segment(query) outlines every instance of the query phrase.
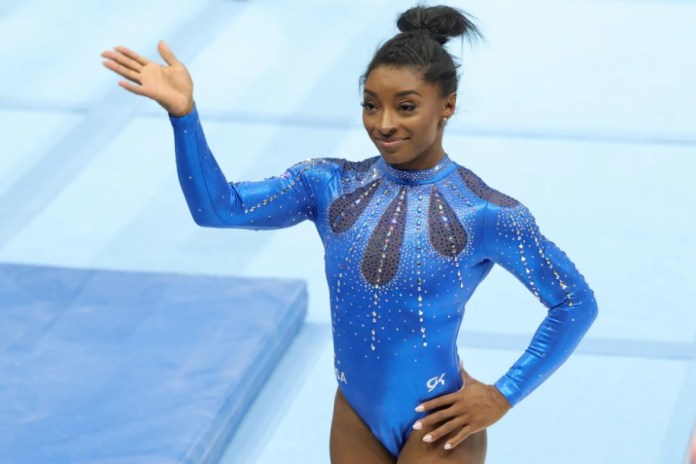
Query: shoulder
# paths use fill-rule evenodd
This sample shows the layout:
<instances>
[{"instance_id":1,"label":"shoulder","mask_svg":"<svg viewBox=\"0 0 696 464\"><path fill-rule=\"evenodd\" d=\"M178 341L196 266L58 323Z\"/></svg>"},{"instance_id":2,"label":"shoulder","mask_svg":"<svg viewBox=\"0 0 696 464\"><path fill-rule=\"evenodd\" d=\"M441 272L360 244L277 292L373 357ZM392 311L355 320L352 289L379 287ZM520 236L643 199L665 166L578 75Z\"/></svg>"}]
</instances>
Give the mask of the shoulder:
<instances>
[{"instance_id":1,"label":"shoulder","mask_svg":"<svg viewBox=\"0 0 696 464\"><path fill-rule=\"evenodd\" d=\"M521 201L487 184L482 178L466 167L458 166L458 172L467 188L481 201L480 206L481 219L483 227L484 249L505 254L514 251L524 243L530 243L538 241L541 236L534 215Z\"/></svg>"},{"instance_id":2,"label":"shoulder","mask_svg":"<svg viewBox=\"0 0 696 464\"><path fill-rule=\"evenodd\" d=\"M346 159L329 157L316 158L312 158L298 162L291 166L284 175L290 177L302 179L308 187L326 187L333 183L346 184L360 183L365 179L371 177L376 167L376 162L379 156L357 161L351 161Z\"/></svg>"},{"instance_id":3,"label":"shoulder","mask_svg":"<svg viewBox=\"0 0 696 464\"><path fill-rule=\"evenodd\" d=\"M537 228L536 221L530 210L520 201L514 197L491 186L475 173L469 169L460 165L457 170L459 175L469 191L480 200L480 216L483 226L485 241L491 241L507 246L511 240L516 241L523 235L535 232Z\"/></svg>"},{"instance_id":4,"label":"shoulder","mask_svg":"<svg viewBox=\"0 0 696 464\"><path fill-rule=\"evenodd\" d=\"M490 206L502 208L514 208L522 205L518 200L490 186L478 175L466 167L459 165L456 171L468 189L477 197L485 202L487 207Z\"/></svg>"},{"instance_id":5,"label":"shoulder","mask_svg":"<svg viewBox=\"0 0 696 464\"><path fill-rule=\"evenodd\" d=\"M369 172L376 163L378 156L358 161L351 161L346 159L330 157L310 158L296 163L289 168L290 171L301 171L313 173L327 172L345 174L359 174Z\"/></svg>"},{"instance_id":6,"label":"shoulder","mask_svg":"<svg viewBox=\"0 0 696 464\"><path fill-rule=\"evenodd\" d=\"M340 164L333 158L310 158L295 163L287 169L283 175L285 177L291 177L297 179L301 179L308 183L323 183L338 175L341 170Z\"/></svg>"},{"instance_id":7,"label":"shoulder","mask_svg":"<svg viewBox=\"0 0 696 464\"><path fill-rule=\"evenodd\" d=\"M369 174L375 170L379 156L374 156L369 158L358 161L353 161L340 158L323 158L327 161L333 163L336 168L340 170L341 177L346 178L360 178Z\"/></svg>"}]
</instances>

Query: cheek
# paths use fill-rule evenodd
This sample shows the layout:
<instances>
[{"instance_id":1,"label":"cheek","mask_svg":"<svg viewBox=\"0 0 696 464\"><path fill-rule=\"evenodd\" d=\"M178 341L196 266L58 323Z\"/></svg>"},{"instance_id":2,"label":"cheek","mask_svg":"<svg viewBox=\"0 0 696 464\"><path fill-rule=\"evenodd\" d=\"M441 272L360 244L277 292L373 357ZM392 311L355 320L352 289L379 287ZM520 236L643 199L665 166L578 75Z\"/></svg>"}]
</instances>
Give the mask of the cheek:
<instances>
[{"instance_id":1,"label":"cheek","mask_svg":"<svg viewBox=\"0 0 696 464\"><path fill-rule=\"evenodd\" d=\"M413 126L418 135L418 138L426 142L430 142L436 138L438 131L438 121L431 116L433 115L427 115L421 119Z\"/></svg>"},{"instance_id":2,"label":"cheek","mask_svg":"<svg viewBox=\"0 0 696 464\"><path fill-rule=\"evenodd\" d=\"M371 117L363 112L362 117L363 126L367 132L370 132L373 125Z\"/></svg>"}]
</instances>

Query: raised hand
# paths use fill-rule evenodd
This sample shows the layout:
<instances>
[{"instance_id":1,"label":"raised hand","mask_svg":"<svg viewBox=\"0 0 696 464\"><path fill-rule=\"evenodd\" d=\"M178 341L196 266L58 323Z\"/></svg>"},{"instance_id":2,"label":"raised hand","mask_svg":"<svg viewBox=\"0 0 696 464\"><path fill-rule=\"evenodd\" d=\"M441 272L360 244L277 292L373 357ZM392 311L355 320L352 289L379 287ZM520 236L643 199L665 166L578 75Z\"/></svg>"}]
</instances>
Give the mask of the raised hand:
<instances>
[{"instance_id":1,"label":"raised hand","mask_svg":"<svg viewBox=\"0 0 696 464\"><path fill-rule=\"evenodd\" d=\"M192 111L194 105L193 98L193 83L187 68L174 55L162 39L158 44L158 51L168 66L164 66L149 60L122 46L115 47L113 51L109 50L102 52L101 56L109 60L103 62L104 66L127 79L127 81L119 81L119 85L135 94L145 96L154 100L173 116L182 116Z\"/></svg>"}]
</instances>

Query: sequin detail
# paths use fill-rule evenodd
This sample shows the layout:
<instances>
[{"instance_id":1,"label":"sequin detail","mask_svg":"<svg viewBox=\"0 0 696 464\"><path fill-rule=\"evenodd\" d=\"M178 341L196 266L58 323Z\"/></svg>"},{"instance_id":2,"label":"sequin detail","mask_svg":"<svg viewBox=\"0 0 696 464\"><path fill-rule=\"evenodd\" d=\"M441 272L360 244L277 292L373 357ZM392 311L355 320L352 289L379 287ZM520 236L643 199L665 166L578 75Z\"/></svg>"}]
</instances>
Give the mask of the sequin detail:
<instances>
[{"instance_id":1,"label":"sequin detail","mask_svg":"<svg viewBox=\"0 0 696 464\"><path fill-rule=\"evenodd\" d=\"M375 164L380 157L375 155L374 157L359 161L349 161L344 159L338 158L323 158L337 165L341 166L342 171L346 174L353 172L360 173L364 173L369 171Z\"/></svg>"},{"instance_id":2,"label":"sequin detail","mask_svg":"<svg viewBox=\"0 0 696 464\"><path fill-rule=\"evenodd\" d=\"M352 227L368 205L382 181L381 178L368 184L338 198L332 203L329 209L329 218L331 230L335 233L343 233Z\"/></svg>"},{"instance_id":3,"label":"sequin detail","mask_svg":"<svg viewBox=\"0 0 696 464\"><path fill-rule=\"evenodd\" d=\"M424 323L423 298L423 289L424 281L422 269L423 265L423 236L420 219L418 219L416 223L416 235L417 239L416 248L416 262L417 296L417 312L419 320L422 337L422 347L428 347L426 329ZM423 195L419 194L417 210L419 214L422 212L422 207Z\"/></svg>"},{"instance_id":4,"label":"sequin detail","mask_svg":"<svg viewBox=\"0 0 696 464\"><path fill-rule=\"evenodd\" d=\"M396 179L411 182L422 182L434 179L447 169L453 165L453 161L447 155L435 166L431 168L422 170L403 170L397 169L382 160L379 164L386 176L392 179Z\"/></svg>"},{"instance_id":5,"label":"sequin detail","mask_svg":"<svg viewBox=\"0 0 696 464\"><path fill-rule=\"evenodd\" d=\"M494 204L505 207L513 207L519 204L517 200L490 187L477 175L468 169L461 166L457 168L457 170L462 179L470 190L477 196L482 199L489 201Z\"/></svg>"},{"instance_id":6,"label":"sequin detail","mask_svg":"<svg viewBox=\"0 0 696 464\"><path fill-rule=\"evenodd\" d=\"M575 305L573 293L568 289L568 285L559 273L554 264L548 255L547 247L558 248L541 234L534 218L527 208L521 204L515 208L500 208L496 221L499 240L506 241L512 239L514 254L519 260L519 265L523 270L518 277L524 282L532 293L544 304L544 300L540 293L540 288L545 287L547 291L555 284L559 286L564 293L564 305L571 307ZM546 278L544 282L535 280L534 275L539 275L544 267L548 268L553 275L553 279ZM569 261L565 253L561 252L565 260Z\"/></svg>"},{"instance_id":7,"label":"sequin detail","mask_svg":"<svg viewBox=\"0 0 696 464\"><path fill-rule=\"evenodd\" d=\"M369 283L375 286L383 286L392 280L396 274L400 259L405 227L405 218L407 210L407 204L406 197L407 189L402 186L398 195L389 205L381 217L370 238L364 253L361 269L364 277Z\"/></svg>"},{"instance_id":8,"label":"sequin detail","mask_svg":"<svg viewBox=\"0 0 696 464\"><path fill-rule=\"evenodd\" d=\"M310 171L318 165L326 163L328 162L324 159L310 159L303 162L296 163L283 174L275 177L282 177L291 179L290 183L280 190L258 202L254 205L244 208L243 211L245 214L249 214L271 203L294 189L301 181L303 176L306 172ZM291 170L303 165L305 166L299 170L294 174L291 174ZM237 182L232 184L234 187L238 187L241 183Z\"/></svg>"},{"instance_id":9,"label":"sequin detail","mask_svg":"<svg viewBox=\"0 0 696 464\"><path fill-rule=\"evenodd\" d=\"M433 186L431 190L429 210L429 234L430 242L434 249L441 254L448 257L454 257L463 251L466 246L468 239L467 234L454 212L437 188Z\"/></svg>"}]
</instances>

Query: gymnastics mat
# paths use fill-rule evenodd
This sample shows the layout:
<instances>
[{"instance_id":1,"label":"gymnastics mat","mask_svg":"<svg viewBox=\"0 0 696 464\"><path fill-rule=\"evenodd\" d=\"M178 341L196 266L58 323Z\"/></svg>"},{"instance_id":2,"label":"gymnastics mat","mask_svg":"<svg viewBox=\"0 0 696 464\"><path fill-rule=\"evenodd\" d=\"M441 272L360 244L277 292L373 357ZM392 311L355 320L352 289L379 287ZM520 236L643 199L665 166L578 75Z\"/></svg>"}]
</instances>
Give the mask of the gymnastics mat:
<instances>
[{"instance_id":1,"label":"gymnastics mat","mask_svg":"<svg viewBox=\"0 0 696 464\"><path fill-rule=\"evenodd\" d=\"M237 424L304 321L307 308L306 283L296 280L264 279L78 269L9 264L0 264L0 463L17 464L121 464L208 463L217 462Z\"/></svg>"}]
</instances>

